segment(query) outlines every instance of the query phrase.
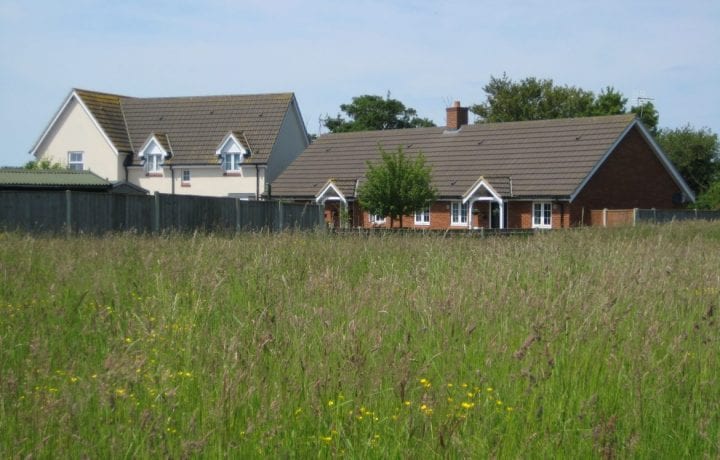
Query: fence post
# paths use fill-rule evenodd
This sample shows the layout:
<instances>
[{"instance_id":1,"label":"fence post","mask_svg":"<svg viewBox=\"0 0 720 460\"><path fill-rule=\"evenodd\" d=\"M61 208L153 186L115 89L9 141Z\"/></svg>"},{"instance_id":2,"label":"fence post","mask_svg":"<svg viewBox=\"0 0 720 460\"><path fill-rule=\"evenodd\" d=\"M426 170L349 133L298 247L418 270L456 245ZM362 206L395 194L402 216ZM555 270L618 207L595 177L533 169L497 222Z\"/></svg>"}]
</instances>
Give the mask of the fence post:
<instances>
[{"instance_id":1,"label":"fence post","mask_svg":"<svg viewBox=\"0 0 720 460\"><path fill-rule=\"evenodd\" d=\"M283 210L283 205L282 201L278 200L278 225L277 230L282 232L283 228L283 217L284 219Z\"/></svg>"},{"instance_id":2,"label":"fence post","mask_svg":"<svg viewBox=\"0 0 720 460\"><path fill-rule=\"evenodd\" d=\"M657 217L656 212L657 212L656 208L652 208L653 212L653 223L657 223Z\"/></svg>"},{"instance_id":3,"label":"fence post","mask_svg":"<svg viewBox=\"0 0 720 460\"><path fill-rule=\"evenodd\" d=\"M239 198L235 198L235 229L236 233L240 231L241 226L240 209L240 200Z\"/></svg>"},{"instance_id":4,"label":"fence post","mask_svg":"<svg viewBox=\"0 0 720 460\"><path fill-rule=\"evenodd\" d=\"M160 199L159 192L156 191L154 195L154 202L153 225L153 232L160 234Z\"/></svg>"},{"instance_id":5,"label":"fence post","mask_svg":"<svg viewBox=\"0 0 720 460\"><path fill-rule=\"evenodd\" d=\"M632 225L635 226L636 226L637 217L638 209L639 208L633 208Z\"/></svg>"},{"instance_id":6,"label":"fence post","mask_svg":"<svg viewBox=\"0 0 720 460\"><path fill-rule=\"evenodd\" d=\"M607 227L607 213L608 209L606 208L604 208L603 211L603 226L604 228Z\"/></svg>"},{"instance_id":7,"label":"fence post","mask_svg":"<svg viewBox=\"0 0 720 460\"><path fill-rule=\"evenodd\" d=\"M68 236L72 234L72 208L71 193L70 189L65 191L66 211L65 222L66 232Z\"/></svg>"}]
</instances>

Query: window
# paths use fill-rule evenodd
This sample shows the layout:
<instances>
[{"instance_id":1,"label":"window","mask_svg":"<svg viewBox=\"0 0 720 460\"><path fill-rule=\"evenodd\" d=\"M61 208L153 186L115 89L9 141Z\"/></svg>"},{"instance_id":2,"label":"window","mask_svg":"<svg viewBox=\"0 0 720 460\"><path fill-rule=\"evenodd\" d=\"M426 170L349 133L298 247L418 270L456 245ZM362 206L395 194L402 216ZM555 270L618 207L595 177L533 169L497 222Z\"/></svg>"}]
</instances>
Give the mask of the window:
<instances>
[{"instance_id":1,"label":"window","mask_svg":"<svg viewBox=\"0 0 720 460\"><path fill-rule=\"evenodd\" d=\"M223 169L227 172L241 172L242 155L241 153L223 153Z\"/></svg>"},{"instance_id":2,"label":"window","mask_svg":"<svg viewBox=\"0 0 720 460\"><path fill-rule=\"evenodd\" d=\"M189 186L191 181L191 171L187 169L183 169L182 172L181 185L184 186Z\"/></svg>"},{"instance_id":3,"label":"window","mask_svg":"<svg viewBox=\"0 0 720 460\"><path fill-rule=\"evenodd\" d=\"M551 228L552 203L548 202L534 202L533 205L533 221L532 228Z\"/></svg>"},{"instance_id":4,"label":"window","mask_svg":"<svg viewBox=\"0 0 720 460\"><path fill-rule=\"evenodd\" d=\"M373 214L370 214L369 219L371 224L384 224L385 222L385 218L386 217Z\"/></svg>"},{"instance_id":5,"label":"window","mask_svg":"<svg viewBox=\"0 0 720 460\"><path fill-rule=\"evenodd\" d=\"M459 201L451 202L451 225L467 225L467 217L468 209L467 205Z\"/></svg>"},{"instance_id":6,"label":"window","mask_svg":"<svg viewBox=\"0 0 720 460\"><path fill-rule=\"evenodd\" d=\"M146 155L145 166L146 172L150 174L162 174L162 159L163 155L158 153L151 153Z\"/></svg>"},{"instance_id":7,"label":"window","mask_svg":"<svg viewBox=\"0 0 720 460\"><path fill-rule=\"evenodd\" d=\"M429 225L430 221L430 208L429 206L415 213L415 220L414 218L415 225Z\"/></svg>"},{"instance_id":8,"label":"window","mask_svg":"<svg viewBox=\"0 0 720 460\"><path fill-rule=\"evenodd\" d=\"M83 152L79 151L68 152L68 169L73 170L81 171L84 169L83 160Z\"/></svg>"}]
</instances>

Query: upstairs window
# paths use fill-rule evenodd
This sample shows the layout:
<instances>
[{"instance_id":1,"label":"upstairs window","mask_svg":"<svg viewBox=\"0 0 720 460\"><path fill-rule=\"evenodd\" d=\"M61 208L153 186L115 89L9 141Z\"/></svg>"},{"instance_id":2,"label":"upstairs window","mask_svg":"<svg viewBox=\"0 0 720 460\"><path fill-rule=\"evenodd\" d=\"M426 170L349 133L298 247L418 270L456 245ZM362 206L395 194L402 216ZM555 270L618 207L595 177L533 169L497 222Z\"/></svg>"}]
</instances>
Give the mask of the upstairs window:
<instances>
[{"instance_id":1,"label":"upstairs window","mask_svg":"<svg viewBox=\"0 0 720 460\"><path fill-rule=\"evenodd\" d=\"M229 133L225 138L216 152L220 159L221 166L225 173L231 175L240 175L242 171L242 164L245 158L249 155L249 151L240 144L237 137L233 133Z\"/></svg>"},{"instance_id":2,"label":"upstairs window","mask_svg":"<svg viewBox=\"0 0 720 460\"><path fill-rule=\"evenodd\" d=\"M548 202L533 202L533 228L551 228L552 216L552 203Z\"/></svg>"},{"instance_id":3,"label":"upstairs window","mask_svg":"<svg viewBox=\"0 0 720 460\"><path fill-rule=\"evenodd\" d=\"M191 171L188 169L183 169L182 171L181 184L183 186L190 186L191 178Z\"/></svg>"},{"instance_id":4,"label":"upstairs window","mask_svg":"<svg viewBox=\"0 0 720 460\"><path fill-rule=\"evenodd\" d=\"M467 225L468 211L468 207L466 203L464 204L460 201L451 202L451 225Z\"/></svg>"},{"instance_id":5,"label":"upstairs window","mask_svg":"<svg viewBox=\"0 0 720 460\"><path fill-rule=\"evenodd\" d=\"M144 169L147 175L154 176L160 176L163 172L163 164L167 153L159 143L154 135L151 135L142 148L139 153L140 158L142 158L144 165Z\"/></svg>"},{"instance_id":6,"label":"upstairs window","mask_svg":"<svg viewBox=\"0 0 720 460\"><path fill-rule=\"evenodd\" d=\"M414 218L415 225L429 225L430 223L430 210L429 206L415 213L415 220Z\"/></svg>"},{"instance_id":7,"label":"upstairs window","mask_svg":"<svg viewBox=\"0 0 720 460\"><path fill-rule=\"evenodd\" d=\"M222 157L223 165L223 169L227 172L241 172L242 157L241 153L229 153L223 153L223 159Z\"/></svg>"},{"instance_id":8,"label":"upstairs window","mask_svg":"<svg viewBox=\"0 0 720 460\"><path fill-rule=\"evenodd\" d=\"M163 154L158 154L153 153L146 155L145 169L147 173L154 174L162 173L162 160Z\"/></svg>"},{"instance_id":9,"label":"upstairs window","mask_svg":"<svg viewBox=\"0 0 720 460\"><path fill-rule=\"evenodd\" d=\"M72 151L68 153L68 169L73 170L81 171L84 169L83 158L83 151Z\"/></svg>"}]
</instances>

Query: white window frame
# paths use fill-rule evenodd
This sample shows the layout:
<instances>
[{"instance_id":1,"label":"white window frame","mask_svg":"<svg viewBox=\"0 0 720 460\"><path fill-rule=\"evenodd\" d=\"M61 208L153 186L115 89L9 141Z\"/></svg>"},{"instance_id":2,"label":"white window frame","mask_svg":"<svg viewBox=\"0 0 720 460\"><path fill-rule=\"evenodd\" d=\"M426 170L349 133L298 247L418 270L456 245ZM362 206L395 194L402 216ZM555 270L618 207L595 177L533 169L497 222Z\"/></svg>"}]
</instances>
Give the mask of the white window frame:
<instances>
[{"instance_id":1,"label":"white window frame","mask_svg":"<svg viewBox=\"0 0 720 460\"><path fill-rule=\"evenodd\" d=\"M243 155L242 153L226 152L222 154L222 167L225 172L240 173L242 172Z\"/></svg>"},{"instance_id":2,"label":"white window frame","mask_svg":"<svg viewBox=\"0 0 720 460\"><path fill-rule=\"evenodd\" d=\"M552 227L552 203L548 201L540 201L532 203L532 228L548 229ZM539 217L536 213L536 209L539 210Z\"/></svg>"},{"instance_id":3,"label":"white window frame","mask_svg":"<svg viewBox=\"0 0 720 460\"><path fill-rule=\"evenodd\" d=\"M68 169L73 170L80 171L84 170L84 151L68 151ZM80 159L79 160L73 158L74 155L79 155Z\"/></svg>"},{"instance_id":4,"label":"white window frame","mask_svg":"<svg viewBox=\"0 0 720 460\"><path fill-rule=\"evenodd\" d=\"M162 174L163 170L163 155L160 153L150 153L145 155L145 169L148 174Z\"/></svg>"},{"instance_id":5,"label":"white window frame","mask_svg":"<svg viewBox=\"0 0 720 460\"><path fill-rule=\"evenodd\" d=\"M385 224L386 220L387 219L383 216L379 216L374 214L369 214L369 220L371 224L375 224L377 225L381 224Z\"/></svg>"},{"instance_id":6,"label":"white window frame","mask_svg":"<svg viewBox=\"0 0 720 460\"><path fill-rule=\"evenodd\" d=\"M430 225L430 206L428 206L423 209L415 212L414 217L414 221L415 225L419 225L424 226Z\"/></svg>"},{"instance_id":7,"label":"white window frame","mask_svg":"<svg viewBox=\"0 0 720 460\"><path fill-rule=\"evenodd\" d=\"M452 201L450 209L451 219L451 226L468 226L468 204L461 201Z\"/></svg>"},{"instance_id":8,"label":"white window frame","mask_svg":"<svg viewBox=\"0 0 720 460\"><path fill-rule=\"evenodd\" d=\"M184 184L190 184L192 175L191 176L191 171L188 169L183 169L181 173L181 182Z\"/></svg>"}]
</instances>

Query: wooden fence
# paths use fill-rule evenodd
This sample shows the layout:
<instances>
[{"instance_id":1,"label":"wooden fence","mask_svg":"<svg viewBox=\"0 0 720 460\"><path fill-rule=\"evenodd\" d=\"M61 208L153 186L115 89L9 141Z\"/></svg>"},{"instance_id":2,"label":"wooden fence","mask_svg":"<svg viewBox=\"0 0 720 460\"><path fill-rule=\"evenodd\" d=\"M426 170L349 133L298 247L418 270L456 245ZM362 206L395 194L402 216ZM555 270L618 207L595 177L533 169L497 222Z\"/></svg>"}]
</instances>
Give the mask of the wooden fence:
<instances>
[{"instance_id":1,"label":"wooden fence","mask_svg":"<svg viewBox=\"0 0 720 460\"><path fill-rule=\"evenodd\" d=\"M667 210L665 209L604 209L591 211L591 226L612 227L630 225L634 225L638 223L664 223L673 221L696 220L720 220L720 211L713 211L686 209Z\"/></svg>"},{"instance_id":2,"label":"wooden fence","mask_svg":"<svg viewBox=\"0 0 720 460\"><path fill-rule=\"evenodd\" d=\"M287 203L276 201L246 201L229 197L211 197L159 194L148 196L62 191L0 191L0 229L37 232L100 233L111 231L163 232L170 231L257 231L261 230L278 231L288 229L313 229L324 224L322 207L318 205Z\"/></svg>"}]
</instances>

